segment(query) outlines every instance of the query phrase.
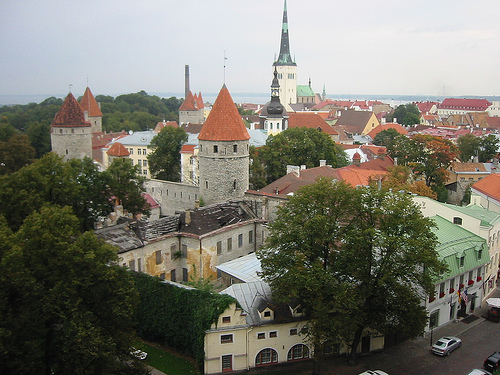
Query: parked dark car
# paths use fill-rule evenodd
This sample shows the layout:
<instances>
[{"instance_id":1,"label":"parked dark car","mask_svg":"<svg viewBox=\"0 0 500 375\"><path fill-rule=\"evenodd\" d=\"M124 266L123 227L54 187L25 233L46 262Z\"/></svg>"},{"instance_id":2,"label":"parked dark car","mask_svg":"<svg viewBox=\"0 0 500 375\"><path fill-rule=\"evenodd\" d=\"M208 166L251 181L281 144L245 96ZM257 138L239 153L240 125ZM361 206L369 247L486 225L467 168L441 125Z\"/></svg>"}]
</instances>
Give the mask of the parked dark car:
<instances>
[{"instance_id":1,"label":"parked dark car","mask_svg":"<svg viewBox=\"0 0 500 375\"><path fill-rule=\"evenodd\" d=\"M490 371L490 372L494 372L496 370L500 367L500 352L495 352L487 358L486 359L483 364L484 368Z\"/></svg>"}]
</instances>

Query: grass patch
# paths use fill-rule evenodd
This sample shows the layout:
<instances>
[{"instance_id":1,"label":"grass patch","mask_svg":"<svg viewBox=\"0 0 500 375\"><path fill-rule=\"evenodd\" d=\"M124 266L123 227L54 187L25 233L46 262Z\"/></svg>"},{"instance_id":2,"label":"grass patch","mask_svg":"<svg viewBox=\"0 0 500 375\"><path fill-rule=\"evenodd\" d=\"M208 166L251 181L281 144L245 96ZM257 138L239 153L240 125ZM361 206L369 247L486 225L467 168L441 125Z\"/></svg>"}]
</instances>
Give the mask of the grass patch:
<instances>
[{"instance_id":1,"label":"grass patch","mask_svg":"<svg viewBox=\"0 0 500 375\"><path fill-rule=\"evenodd\" d=\"M196 368L196 366L187 359L173 354L158 347L150 345L144 342L137 342L135 347L148 353L146 361L148 365L161 371L168 375L198 375L199 373Z\"/></svg>"}]
</instances>

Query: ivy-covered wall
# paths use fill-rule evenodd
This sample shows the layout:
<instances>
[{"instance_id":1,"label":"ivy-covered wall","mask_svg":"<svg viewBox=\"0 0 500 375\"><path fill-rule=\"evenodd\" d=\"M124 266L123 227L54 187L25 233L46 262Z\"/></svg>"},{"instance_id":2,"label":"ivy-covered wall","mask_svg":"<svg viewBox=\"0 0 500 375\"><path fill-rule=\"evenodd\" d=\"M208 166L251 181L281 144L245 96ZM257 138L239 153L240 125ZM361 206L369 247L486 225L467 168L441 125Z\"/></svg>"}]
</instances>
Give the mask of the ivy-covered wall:
<instances>
[{"instance_id":1,"label":"ivy-covered wall","mask_svg":"<svg viewBox=\"0 0 500 375\"><path fill-rule=\"evenodd\" d=\"M194 357L201 368L204 360L204 334L231 303L236 302L231 296L216 294L204 291L184 289L163 282L159 279L142 273L132 272L136 287L140 295L140 301L136 313L136 330L138 335L145 340L154 341Z\"/></svg>"}]
</instances>

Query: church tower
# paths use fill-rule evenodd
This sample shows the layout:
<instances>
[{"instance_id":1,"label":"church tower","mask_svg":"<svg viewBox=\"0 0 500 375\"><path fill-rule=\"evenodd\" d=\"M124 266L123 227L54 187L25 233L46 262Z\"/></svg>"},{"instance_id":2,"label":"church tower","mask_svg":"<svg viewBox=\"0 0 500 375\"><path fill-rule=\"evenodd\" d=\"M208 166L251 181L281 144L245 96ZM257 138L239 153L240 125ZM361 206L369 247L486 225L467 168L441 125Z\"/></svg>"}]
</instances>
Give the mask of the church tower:
<instances>
[{"instance_id":1,"label":"church tower","mask_svg":"<svg viewBox=\"0 0 500 375\"><path fill-rule=\"evenodd\" d=\"M199 142L199 177L200 195L206 205L238 198L242 198L249 185L249 134L233 100L228 90L224 84L198 136Z\"/></svg>"},{"instance_id":2,"label":"church tower","mask_svg":"<svg viewBox=\"0 0 500 375\"><path fill-rule=\"evenodd\" d=\"M277 77L278 74L275 66L274 77L271 86L271 100L262 110L259 116L260 118L261 128L265 130L268 135L275 135L288 128L288 114L283 105L281 104L279 94L280 90L279 81Z\"/></svg>"},{"instance_id":3,"label":"church tower","mask_svg":"<svg viewBox=\"0 0 500 375\"><path fill-rule=\"evenodd\" d=\"M280 90L280 101L285 107L287 111L291 110L290 104L297 104L297 67L291 56L290 51L288 28L287 11L287 5L285 0L284 7L282 27L280 50L279 57L273 64L274 67L277 71Z\"/></svg>"},{"instance_id":4,"label":"church tower","mask_svg":"<svg viewBox=\"0 0 500 375\"><path fill-rule=\"evenodd\" d=\"M87 87L80 103L85 115L85 119L91 123L92 129L92 133L97 132L102 132L102 119L103 115L101 111L100 106L93 95L89 87Z\"/></svg>"},{"instance_id":5,"label":"church tower","mask_svg":"<svg viewBox=\"0 0 500 375\"><path fill-rule=\"evenodd\" d=\"M82 159L86 157L92 158L92 140L91 123L85 119L85 114L80 105L71 92L70 92L66 98L60 109L57 113L51 125L51 139L52 151L64 157L65 161L72 158Z\"/></svg>"}]
</instances>

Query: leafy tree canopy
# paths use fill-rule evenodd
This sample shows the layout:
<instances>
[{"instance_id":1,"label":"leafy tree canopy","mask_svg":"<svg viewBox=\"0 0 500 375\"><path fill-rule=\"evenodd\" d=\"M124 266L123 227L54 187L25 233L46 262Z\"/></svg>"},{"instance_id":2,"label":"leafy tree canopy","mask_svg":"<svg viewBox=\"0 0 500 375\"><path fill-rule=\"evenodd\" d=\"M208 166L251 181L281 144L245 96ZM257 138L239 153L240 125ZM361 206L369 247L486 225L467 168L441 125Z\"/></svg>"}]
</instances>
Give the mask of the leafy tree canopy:
<instances>
[{"instance_id":1,"label":"leafy tree canopy","mask_svg":"<svg viewBox=\"0 0 500 375\"><path fill-rule=\"evenodd\" d=\"M10 232L5 221L0 216L0 284L0 359L3 374L147 374L144 365L129 353L135 338L133 330L133 314L139 298L133 282L125 270L109 263L117 261L116 250L89 232L80 235L78 219L71 214L71 208L50 206L29 215L17 233Z\"/></svg>"},{"instance_id":2,"label":"leafy tree canopy","mask_svg":"<svg viewBox=\"0 0 500 375\"><path fill-rule=\"evenodd\" d=\"M13 230L17 230L30 214L41 209L46 203L62 207L70 206L79 218L82 230L91 229L99 217L109 214L113 209L113 198L118 197L122 202L125 209L132 213L147 212L146 202L141 195L143 191L142 180L137 171L130 163L124 164L119 161L114 161L108 170L100 173L91 159L75 160L63 162L61 157L51 152L42 158L16 172L0 177L0 215L4 215Z\"/></svg>"},{"instance_id":3,"label":"leafy tree canopy","mask_svg":"<svg viewBox=\"0 0 500 375\"><path fill-rule=\"evenodd\" d=\"M401 134L396 130L392 128L389 128L378 133L373 141L374 144L379 146L383 146L390 150L392 149L392 146L395 138Z\"/></svg>"},{"instance_id":4,"label":"leafy tree canopy","mask_svg":"<svg viewBox=\"0 0 500 375\"><path fill-rule=\"evenodd\" d=\"M462 162L469 162L474 161L474 157L477 157L477 162L483 163L491 161L498 154L499 140L495 135L491 134L481 137L477 137L471 133L458 137L457 144L459 152L459 157Z\"/></svg>"},{"instance_id":5,"label":"leafy tree canopy","mask_svg":"<svg viewBox=\"0 0 500 375\"><path fill-rule=\"evenodd\" d=\"M410 167L415 175L424 179L427 186L441 186L445 184L447 180L447 169L458 154L457 147L449 140L436 136L418 134L411 138L401 135L394 138L392 149L389 150L391 157L397 158L398 164Z\"/></svg>"},{"instance_id":6,"label":"leafy tree canopy","mask_svg":"<svg viewBox=\"0 0 500 375\"><path fill-rule=\"evenodd\" d=\"M395 333L402 337L414 337L422 333L427 321L427 312L421 301L434 290L432 278L447 269L439 259L436 251L437 239L432 230L433 221L424 217L409 195L366 187L352 188L344 183L322 178L315 183L304 187L279 210L276 220L270 224L270 233L265 246L258 253L262 267L262 276L270 283L274 296L280 301L287 302L297 298L310 321L310 334L315 346L315 358L321 360L323 344L339 342L349 343L351 347L350 357L355 360L356 350L364 332L373 331L385 334Z\"/></svg>"},{"instance_id":7,"label":"leafy tree canopy","mask_svg":"<svg viewBox=\"0 0 500 375\"><path fill-rule=\"evenodd\" d=\"M326 134L315 129L311 128L299 127L301 128L289 128L282 132L267 139L266 145L259 149L259 154L260 162L263 163L267 176L267 182L269 183L285 175L287 165L305 165L310 168L319 166L320 160L326 160L327 164L331 165L335 168L344 166L348 164L346 155L342 149Z\"/></svg>"},{"instance_id":8,"label":"leafy tree canopy","mask_svg":"<svg viewBox=\"0 0 500 375\"><path fill-rule=\"evenodd\" d=\"M420 112L417 106L413 103L408 103L404 105L399 105L394 111L390 117L391 121L395 119L399 124L406 125L413 125L419 123Z\"/></svg>"},{"instance_id":9,"label":"leafy tree canopy","mask_svg":"<svg viewBox=\"0 0 500 375\"><path fill-rule=\"evenodd\" d=\"M171 126L165 126L152 140L149 147L152 150L147 157L151 173L156 178L169 181L179 182L181 171L180 165L181 159L180 153L182 146L188 139L188 135L182 128L178 128Z\"/></svg>"}]
</instances>

